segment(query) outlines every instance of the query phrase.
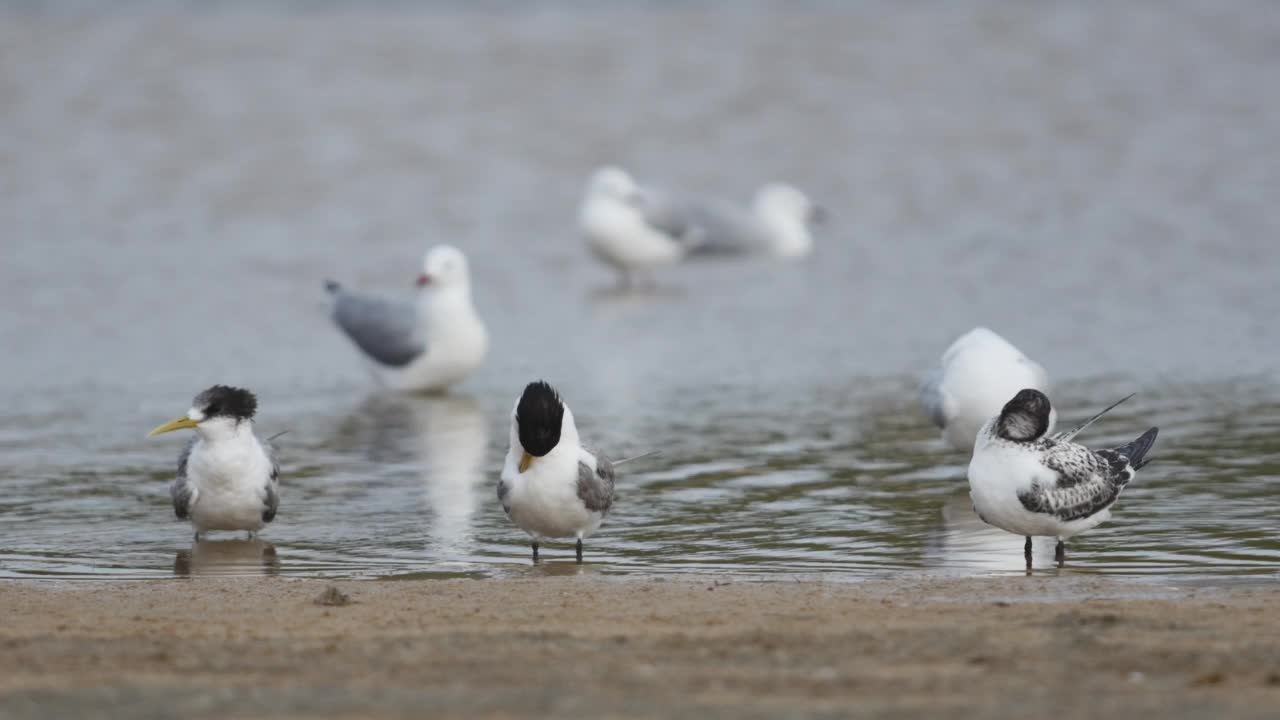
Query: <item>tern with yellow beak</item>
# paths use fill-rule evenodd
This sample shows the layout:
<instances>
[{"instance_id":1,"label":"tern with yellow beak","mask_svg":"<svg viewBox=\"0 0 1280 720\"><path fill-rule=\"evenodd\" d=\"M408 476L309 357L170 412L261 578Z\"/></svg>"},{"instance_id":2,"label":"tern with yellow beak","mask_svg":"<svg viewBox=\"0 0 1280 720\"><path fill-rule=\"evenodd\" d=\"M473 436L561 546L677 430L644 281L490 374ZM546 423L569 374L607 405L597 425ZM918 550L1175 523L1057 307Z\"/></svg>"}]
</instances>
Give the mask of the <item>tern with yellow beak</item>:
<instances>
[{"instance_id":1,"label":"tern with yellow beak","mask_svg":"<svg viewBox=\"0 0 1280 720\"><path fill-rule=\"evenodd\" d=\"M215 385L197 395L187 413L154 429L148 437L183 429L194 429L195 435L185 446L178 459L177 476L171 485L170 492L176 517L191 521L195 529L195 538L198 542L206 531L246 531L251 538L275 517L279 505L278 482L279 468L271 444L256 437L253 426L257 403L255 395L246 389Z\"/></svg>"},{"instance_id":2,"label":"tern with yellow beak","mask_svg":"<svg viewBox=\"0 0 1280 720\"><path fill-rule=\"evenodd\" d=\"M513 410L509 448L497 488L497 495L508 517L532 537L533 562L538 562L540 542L549 539L575 537L577 563L583 560L583 539L599 528L614 502L614 465L602 455L594 453L582 446L572 413L555 389L544 381L536 381L527 385Z\"/></svg>"}]
</instances>

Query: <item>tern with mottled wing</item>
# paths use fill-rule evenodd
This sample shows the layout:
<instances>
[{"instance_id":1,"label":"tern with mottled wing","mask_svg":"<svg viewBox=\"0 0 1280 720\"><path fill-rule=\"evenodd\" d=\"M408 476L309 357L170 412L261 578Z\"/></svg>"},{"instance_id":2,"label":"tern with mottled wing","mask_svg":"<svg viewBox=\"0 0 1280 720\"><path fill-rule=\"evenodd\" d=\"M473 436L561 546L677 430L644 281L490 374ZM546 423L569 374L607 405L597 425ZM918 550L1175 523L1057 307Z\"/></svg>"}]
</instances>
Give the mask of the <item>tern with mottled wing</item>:
<instances>
[{"instance_id":1,"label":"tern with mottled wing","mask_svg":"<svg viewBox=\"0 0 1280 720\"><path fill-rule=\"evenodd\" d=\"M1095 451L1072 441L1077 433L1129 397L1124 398L1069 432L1049 436L1050 400L1037 389L1024 389L1006 403L998 415L991 418L978 433L968 475L974 509L985 523L1025 537L1024 552L1028 573L1032 566L1032 536L1049 536L1057 539L1055 558L1060 566L1065 562L1065 540L1093 528L1110 518L1111 508L1134 476L1147 462L1146 457L1156 438L1159 428L1152 427L1131 442L1115 448Z\"/></svg>"}]
</instances>

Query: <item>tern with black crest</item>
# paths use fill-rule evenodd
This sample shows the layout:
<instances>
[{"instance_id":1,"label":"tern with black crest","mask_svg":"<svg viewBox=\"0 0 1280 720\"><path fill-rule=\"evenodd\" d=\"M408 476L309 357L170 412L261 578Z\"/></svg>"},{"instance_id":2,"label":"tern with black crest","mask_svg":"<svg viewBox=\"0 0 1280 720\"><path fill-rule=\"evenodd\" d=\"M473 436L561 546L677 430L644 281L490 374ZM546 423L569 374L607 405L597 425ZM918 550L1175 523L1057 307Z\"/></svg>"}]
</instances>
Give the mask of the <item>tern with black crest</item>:
<instances>
[{"instance_id":1,"label":"tern with black crest","mask_svg":"<svg viewBox=\"0 0 1280 720\"><path fill-rule=\"evenodd\" d=\"M509 518L532 537L533 562L538 562L540 542L551 539L572 538L576 539L576 558L580 564L583 559L583 540L598 529L614 504L614 467L637 458L614 462L582 445L572 412L556 390L543 380L527 384L513 410L509 448L497 487L497 496Z\"/></svg>"},{"instance_id":2,"label":"tern with black crest","mask_svg":"<svg viewBox=\"0 0 1280 720\"><path fill-rule=\"evenodd\" d=\"M1106 521L1122 491L1147 462L1146 457L1156 438L1159 429L1152 427L1131 442L1115 448L1095 451L1072 441L1075 436L1094 421L1132 396L1121 399L1070 432L1048 436L1051 408L1048 397L1036 389L1024 389L1005 404L999 414L989 420L978 433L968 475L974 509L984 522L1025 537L1024 551L1028 572L1031 568L1031 537L1048 536L1058 539L1054 556L1060 567L1065 561L1065 541Z\"/></svg>"},{"instance_id":3,"label":"tern with black crest","mask_svg":"<svg viewBox=\"0 0 1280 720\"><path fill-rule=\"evenodd\" d=\"M279 467L271 443L256 436L253 420L258 405L255 395L246 389L216 385L197 395L186 413L152 430L149 437L181 429L192 429L196 432L179 455L176 477L170 489L174 512L179 519L190 520L198 542L207 531L245 531L252 537L275 518L279 505Z\"/></svg>"}]
</instances>

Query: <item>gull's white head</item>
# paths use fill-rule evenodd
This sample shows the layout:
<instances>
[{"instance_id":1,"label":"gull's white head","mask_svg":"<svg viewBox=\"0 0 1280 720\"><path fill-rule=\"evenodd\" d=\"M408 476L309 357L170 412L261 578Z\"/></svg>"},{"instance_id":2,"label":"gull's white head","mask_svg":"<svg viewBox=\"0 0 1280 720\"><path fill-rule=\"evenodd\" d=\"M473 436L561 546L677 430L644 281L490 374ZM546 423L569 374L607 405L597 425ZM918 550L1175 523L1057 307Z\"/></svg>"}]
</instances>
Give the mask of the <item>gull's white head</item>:
<instances>
[{"instance_id":1,"label":"gull's white head","mask_svg":"<svg viewBox=\"0 0 1280 720\"><path fill-rule=\"evenodd\" d=\"M467 258L461 251L451 245L439 245L428 251L424 257L422 271L417 280L417 285L424 289L434 289L454 287L465 287L469 285L469 270Z\"/></svg>"},{"instance_id":2,"label":"gull's white head","mask_svg":"<svg viewBox=\"0 0 1280 720\"><path fill-rule=\"evenodd\" d=\"M588 184L587 193L589 197L598 198L607 198L628 203L639 191L639 187L630 175L620 168L613 166L606 166L598 169L594 172Z\"/></svg>"},{"instance_id":3,"label":"gull's white head","mask_svg":"<svg viewBox=\"0 0 1280 720\"><path fill-rule=\"evenodd\" d=\"M192 428L205 438L214 438L234 433L241 423L250 422L256 413L257 403L256 396L247 389L219 385L215 385L197 395L187 413L156 428L149 433L148 437L181 429Z\"/></svg>"},{"instance_id":4,"label":"gull's white head","mask_svg":"<svg viewBox=\"0 0 1280 720\"><path fill-rule=\"evenodd\" d=\"M560 446L576 446L578 441L577 432L572 413L555 389L543 380L528 383L513 409L510 436L511 450L521 449L518 472L524 473L534 461L547 455Z\"/></svg>"},{"instance_id":5,"label":"gull's white head","mask_svg":"<svg viewBox=\"0 0 1280 720\"><path fill-rule=\"evenodd\" d=\"M812 247L811 227L825 220L825 211L811 200L800 190L790 185L774 183L761 187L755 195L754 206L756 214L774 235L774 251L783 256L797 256L807 254Z\"/></svg>"}]
</instances>

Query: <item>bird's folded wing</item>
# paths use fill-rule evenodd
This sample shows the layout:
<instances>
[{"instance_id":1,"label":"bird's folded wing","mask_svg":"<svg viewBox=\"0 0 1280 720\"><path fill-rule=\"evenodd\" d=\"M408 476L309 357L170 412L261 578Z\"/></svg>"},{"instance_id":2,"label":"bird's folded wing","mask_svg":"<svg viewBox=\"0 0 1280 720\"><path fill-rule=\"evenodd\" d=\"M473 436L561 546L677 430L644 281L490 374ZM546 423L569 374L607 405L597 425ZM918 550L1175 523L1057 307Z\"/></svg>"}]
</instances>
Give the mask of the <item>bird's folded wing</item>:
<instances>
[{"instance_id":1,"label":"bird's folded wing","mask_svg":"<svg viewBox=\"0 0 1280 720\"><path fill-rule=\"evenodd\" d=\"M1129 479L1129 473L1083 446L1072 443L1054 444L1047 450L1043 460L1045 466L1057 474L1053 484L1033 483L1029 488L1018 492L1019 500L1027 511L1052 515L1063 521L1071 521L1089 517L1113 504Z\"/></svg>"},{"instance_id":2,"label":"bird's folded wing","mask_svg":"<svg viewBox=\"0 0 1280 720\"><path fill-rule=\"evenodd\" d=\"M279 475L279 464L277 450L270 440L264 440L262 444L269 460L271 468L269 478L265 488L264 506L262 517L264 522L272 522L276 516L279 505L278 479Z\"/></svg>"},{"instance_id":3,"label":"bird's folded wing","mask_svg":"<svg viewBox=\"0 0 1280 720\"><path fill-rule=\"evenodd\" d=\"M176 516L180 519L188 519L190 508L195 496L195 487L190 483L187 473L188 462L193 449L198 439L193 436L184 447L179 457L177 469L177 475L170 487L170 494Z\"/></svg>"},{"instance_id":4,"label":"bird's folded wing","mask_svg":"<svg viewBox=\"0 0 1280 720\"><path fill-rule=\"evenodd\" d=\"M596 467L594 471L587 462L580 461L577 488L577 494L588 510L602 512L609 510L613 502L614 494L614 473L612 465L602 454L596 454Z\"/></svg>"},{"instance_id":5,"label":"bird's folded wing","mask_svg":"<svg viewBox=\"0 0 1280 720\"><path fill-rule=\"evenodd\" d=\"M765 252L770 248L770 236L752 213L737 207L717 204L689 205L685 210L687 229L685 235L690 246L690 252L696 255L715 255Z\"/></svg>"},{"instance_id":6,"label":"bird's folded wing","mask_svg":"<svg viewBox=\"0 0 1280 720\"><path fill-rule=\"evenodd\" d=\"M401 367L410 363L426 350L425 344L416 331L416 313L411 305L392 302L339 290L335 297L332 316L334 321L362 351L379 363L393 367Z\"/></svg>"}]
</instances>

